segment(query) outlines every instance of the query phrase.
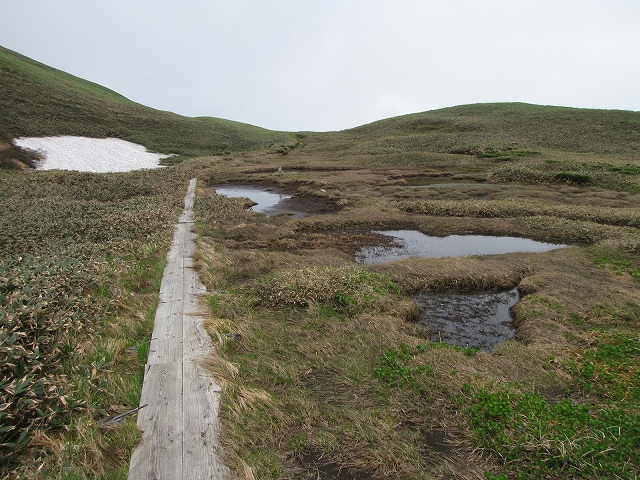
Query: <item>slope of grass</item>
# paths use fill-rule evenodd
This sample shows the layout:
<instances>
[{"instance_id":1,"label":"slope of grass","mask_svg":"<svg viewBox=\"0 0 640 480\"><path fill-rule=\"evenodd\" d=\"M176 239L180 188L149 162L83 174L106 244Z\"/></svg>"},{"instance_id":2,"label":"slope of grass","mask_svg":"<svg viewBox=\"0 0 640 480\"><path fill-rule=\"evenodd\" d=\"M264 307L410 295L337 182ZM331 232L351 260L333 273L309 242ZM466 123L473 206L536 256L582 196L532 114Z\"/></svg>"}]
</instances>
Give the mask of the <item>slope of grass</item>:
<instances>
[{"instance_id":1,"label":"slope of grass","mask_svg":"<svg viewBox=\"0 0 640 480\"><path fill-rule=\"evenodd\" d=\"M582 109L514 103L495 103L458 106L391 118L341 132L310 135L310 141L318 135L319 145L318 150L325 150L333 144L337 151L359 154L375 154L424 151L486 156L505 161L528 155L534 155L541 150L563 150L581 152L636 154L640 151L640 112L608 110Z\"/></svg>"},{"instance_id":2,"label":"slope of grass","mask_svg":"<svg viewBox=\"0 0 640 480\"><path fill-rule=\"evenodd\" d=\"M76 135L99 138L115 137L141 144L150 150L162 153L173 153L190 156L226 151L239 151L259 148L274 144L289 143L290 137L286 134L232 121L208 117L190 118L167 112L152 109L133 102L118 94L97 84L81 79L42 64L11 51L0 47L0 131L12 137L35 136Z\"/></svg>"}]
</instances>

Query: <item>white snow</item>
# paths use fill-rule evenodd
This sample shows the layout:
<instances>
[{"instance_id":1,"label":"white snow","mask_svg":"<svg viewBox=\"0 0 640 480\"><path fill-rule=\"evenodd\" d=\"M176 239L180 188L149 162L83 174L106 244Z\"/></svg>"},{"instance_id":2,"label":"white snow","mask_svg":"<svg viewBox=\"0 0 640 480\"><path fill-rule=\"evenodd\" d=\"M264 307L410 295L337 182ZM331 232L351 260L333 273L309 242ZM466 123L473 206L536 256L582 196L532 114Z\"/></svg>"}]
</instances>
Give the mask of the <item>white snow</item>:
<instances>
[{"instance_id":1,"label":"white snow","mask_svg":"<svg viewBox=\"0 0 640 480\"><path fill-rule=\"evenodd\" d=\"M59 136L61 137L19 138L14 140L14 144L20 147L39 151L45 158L37 164L37 170L50 170L54 169L101 173L112 172L124 172L136 170L161 168L162 166L158 164L159 160L173 156L148 152L144 146L119 139L111 138L103 139L69 136Z\"/></svg>"}]
</instances>

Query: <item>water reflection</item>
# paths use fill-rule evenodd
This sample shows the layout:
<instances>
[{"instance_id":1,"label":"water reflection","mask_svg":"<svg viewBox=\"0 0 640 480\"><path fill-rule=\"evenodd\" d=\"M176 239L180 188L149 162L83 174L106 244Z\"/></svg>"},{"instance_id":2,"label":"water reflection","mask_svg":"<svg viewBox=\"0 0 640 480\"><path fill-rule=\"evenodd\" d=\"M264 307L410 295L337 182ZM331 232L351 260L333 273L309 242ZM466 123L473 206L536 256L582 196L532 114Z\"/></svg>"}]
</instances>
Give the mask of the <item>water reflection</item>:
<instances>
[{"instance_id":1,"label":"water reflection","mask_svg":"<svg viewBox=\"0 0 640 480\"><path fill-rule=\"evenodd\" d=\"M395 230L374 232L392 237L397 240L391 245L364 247L357 252L355 256L356 262L364 264L372 264L396 261L412 257L427 258L439 258L461 256L500 254L518 252L531 252L538 253L567 247L567 245L547 243L523 238L470 235L452 235L444 237L429 236L415 230Z\"/></svg>"},{"instance_id":2,"label":"water reflection","mask_svg":"<svg viewBox=\"0 0 640 480\"><path fill-rule=\"evenodd\" d=\"M252 211L264 213L268 216L277 215L283 213L287 213L289 209L283 209L280 204L293 196L286 194L277 192L265 187L246 185L235 186L231 185L217 186L213 187L217 194L235 198L248 198L257 204L251 208ZM291 212L295 217L295 212Z\"/></svg>"},{"instance_id":3,"label":"water reflection","mask_svg":"<svg viewBox=\"0 0 640 480\"><path fill-rule=\"evenodd\" d=\"M430 331L432 341L440 341L459 346L479 349L490 353L499 344L513 337L514 331L509 310L520 299L516 288L507 292L497 293L486 293L464 294L456 293L422 294L415 297L415 301L424 310L418 322Z\"/></svg>"}]
</instances>

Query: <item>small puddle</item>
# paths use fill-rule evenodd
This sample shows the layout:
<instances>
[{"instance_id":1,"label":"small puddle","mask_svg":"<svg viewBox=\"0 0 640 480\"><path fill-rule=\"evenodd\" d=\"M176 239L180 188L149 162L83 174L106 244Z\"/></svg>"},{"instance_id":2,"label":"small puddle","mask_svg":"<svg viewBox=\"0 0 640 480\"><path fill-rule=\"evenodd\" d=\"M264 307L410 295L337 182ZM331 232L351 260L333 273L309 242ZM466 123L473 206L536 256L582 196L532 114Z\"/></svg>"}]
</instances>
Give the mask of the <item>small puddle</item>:
<instances>
[{"instance_id":1,"label":"small puddle","mask_svg":"<svg viewBox=\"0 0 640 480\"><path fill-rule=\"evenodd\" d=\"M403 260L411 257L426 258L437 258L500 254L519 252L528 252L539 253L561 248L566 248L567 245L547 243L524 238L471 235L452 235L444 237L428 236L416 230L394 230L392 231L376 231L375 233L391 237L395 240L390 244L363 247L355 255L356 262L363 264L375 264Z\"/></svg>"},{"instance_id":2,"label":"small puddle","mask_svg":"<svg viewBox=\"0 0 640 480\"><path fill-rule=\"evenodd\" d=\"M373 476L363 469L342 464L332 460L322 451L315 449L309 449L294 456L293 460L296 465L296 473L295 478L314 479L347 480L374 480Z\"/></svg>"},{"instance_id":3,"label":"small puddle","mask_svg":"<svg viewBox=\"0 0 640 480\"><path fill-rule=\"evenodd\" d=\"M276 215L282 213L282 209L278 207L281 202L292 198L292 195L277 192L272 189L266 187L243 185L245 186L236 186L231 185L227 186L217 186L213 187L217 194L233 198L248 198L257 204L251 208L252 211L265 213L268 216Z\"/></svg>"},{"instance_id":4,"label":"small puddle","mask_svg":"<svg viewBox=\"0 0 640 480\"><path fill-rule=\"evenodd\" d=\"M476 293L472 294L450 293L420 294L413 299L423 312L417 322L423 326L430 332L432 341L443 342L465 348L473 348L491 353L496 346L513 337L515 332L510 314L510 308L518 302L520 296L515 288L509 291L500 293Z\"/></svg>"},{"instance_id":5,"label":"small puddle","mask_svg":"<svg viewBox=\"0 0 640 480\"><path fill-rule=\"evenodd\" d=\"M334 203L324 197L317 197L313 195L307 195L299 196L290 193L286 193L284 189L276 187L271 187L260 185L226 185L211 186L217 194L235 198L248 198L256 204L250 210L257 212L266 214L267 216L288 215L294 218L301 218L315 214L329 213L338 210Z\"/></svg>"}]
</instances>

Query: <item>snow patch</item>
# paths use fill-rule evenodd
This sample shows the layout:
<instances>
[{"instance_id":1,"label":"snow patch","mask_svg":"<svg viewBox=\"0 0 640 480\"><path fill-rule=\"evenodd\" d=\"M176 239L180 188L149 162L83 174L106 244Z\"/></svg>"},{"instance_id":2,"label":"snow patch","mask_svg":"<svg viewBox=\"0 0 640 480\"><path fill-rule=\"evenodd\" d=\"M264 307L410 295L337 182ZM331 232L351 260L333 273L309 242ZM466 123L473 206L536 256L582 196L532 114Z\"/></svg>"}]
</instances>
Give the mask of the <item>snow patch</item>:
<instances>
[{"instance_id":1,"label":"snow patch","mask_svg":"<svg viewBox=\"0 0 640 480\"><path fill-rule=\"evenodd\" d=\"M174 156L148 152L144 146L114 138L99 139L93 138L69 136L59 136L61 137L19 138L14 140L14 144L20 147L38 151L43 155L44 159L38 163L36 170L72 170L84 172L106 173L111 172L125 172L137 170L163 168L157 163L162 159Z\"/></svg>"}]
</instances>

